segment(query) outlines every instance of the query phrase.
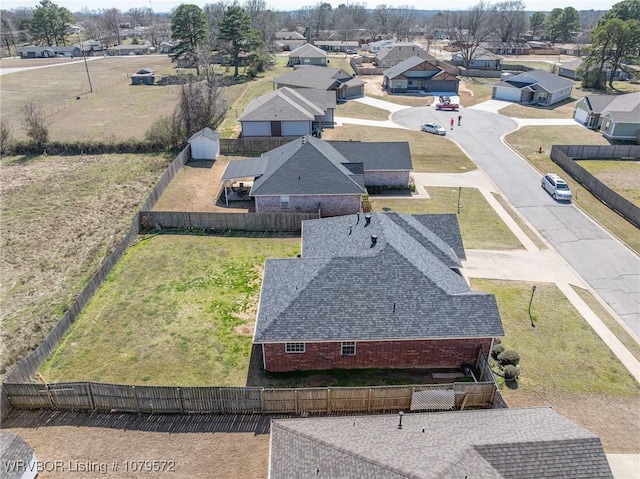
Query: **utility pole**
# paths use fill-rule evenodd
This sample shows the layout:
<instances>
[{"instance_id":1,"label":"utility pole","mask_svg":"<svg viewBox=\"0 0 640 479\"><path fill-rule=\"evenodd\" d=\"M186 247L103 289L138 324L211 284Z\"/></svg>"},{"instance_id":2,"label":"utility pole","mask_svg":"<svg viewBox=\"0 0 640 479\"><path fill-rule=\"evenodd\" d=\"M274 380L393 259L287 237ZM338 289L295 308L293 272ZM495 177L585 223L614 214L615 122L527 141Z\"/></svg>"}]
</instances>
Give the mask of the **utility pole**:
<instances>
[{"instance_id":1,"label":"utility pole","mask_svg":"<svg viewBox=\"0 0 640 479\"><path fill-rule=\"evenodd\" d=\"M84 46L80 38L80 34L78 30L78 35L79 45L81 49L83 56L86 73L87 73L88 81L90 89L90 93L92 93L93 92L91 80L88 67L88 63L87 60Z\"/></svg>"}]
</instances>

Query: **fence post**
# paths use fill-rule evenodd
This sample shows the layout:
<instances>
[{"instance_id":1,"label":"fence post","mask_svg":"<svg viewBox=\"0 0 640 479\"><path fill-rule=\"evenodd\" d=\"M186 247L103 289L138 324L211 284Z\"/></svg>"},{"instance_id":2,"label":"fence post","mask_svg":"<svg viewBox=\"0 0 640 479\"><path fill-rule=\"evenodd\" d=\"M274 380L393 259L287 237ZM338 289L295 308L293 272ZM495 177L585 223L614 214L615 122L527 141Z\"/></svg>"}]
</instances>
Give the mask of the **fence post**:
<instances>
[{"instance_id":1,"label":"fence post","mask_svg":"<svg viewBox=\"0 0 640 479\"><path fill-rule=\"evenodd\" d=\"M298 408L298 392L296 388L294 391L294 408L295 414L297 414L299 413Z\"/></svg>"},{"instance_id":2,"label":"fence post","mask_svg":"<svg viewBox=\"0 0 640 479\"><path fill-rule=\"evenodd\" d=\"M331 414L332 410L331 405L331 388L327 388L327 414Z\"/></svg>"},{"instance_id":3,"label":"fence post","mask_svg":"<svg viewBox=\"0 0 640 479\"><path fill-rule=\"evenodd\" d=\"M142 412L142 408L137 394L136 387L137 386L131 386L134 397L136 401L136 403L138 410L139 413Z\"/></svg>"},{"instance_id":4,"label":"fence post","mask_svg":"<svg viewBox=\"0 0 640 479\"><path fill-rule=\"evenodd\" d=\"M45 383L45 388L52 408L56 410L56 406L51 393L48 383Z\"/></svg>"},{"instance_id":5,"label":"fence post","mask_svg":"<svg viewBox=\"0 0 640 479\"><path fill-rule=\"evenodd\" d=\"M462 403L460 409L461 411L464 410L465 406L467 402L468 396L468 392L464 392L463 402Z\"/></svg>"},{"instance_id":6,"label":"fence post","mask_svg":"<svg viewBox=\"0 0 640 479\"><path fill-rule=\"evenodd\" d=\"M368 390L368 394L367 411L370 412L371 410L371 402L372 390L370 387Z\"/></svg>"},{"instance_id":7,"label":"fence post","mask_svg":"<svg viewBox=\"0 0 640 479\"><path fill-rule=\"evenodd\" d=\"M86 382L88 389L88 394L90 405L93 412L94 410L94 413L96 409L94 400L92 392L92 384L93 383L89 382L87 384Z\"/></svg>"},{"instance_id":8,"label":"fence post","mask_svg":"<svg viewBox=\"0 0 640 479\"><path fill-rule=\"evenodd\" d=\"M184 408L181 393L181 389L182 388L178 387L176 389L177 398L179 403L181 413L184 414Z\"/></svg>"},{"instance_id":9,"label":"fence post","mask_svg":"<svg viewBox=\"0 0 640 479\"><path fill-rule=\"evenodd\" d=\"M264 388L261 388L260 391L260 397L261 413L265 414L264 396Z\"/></svg>"}]
</instances>

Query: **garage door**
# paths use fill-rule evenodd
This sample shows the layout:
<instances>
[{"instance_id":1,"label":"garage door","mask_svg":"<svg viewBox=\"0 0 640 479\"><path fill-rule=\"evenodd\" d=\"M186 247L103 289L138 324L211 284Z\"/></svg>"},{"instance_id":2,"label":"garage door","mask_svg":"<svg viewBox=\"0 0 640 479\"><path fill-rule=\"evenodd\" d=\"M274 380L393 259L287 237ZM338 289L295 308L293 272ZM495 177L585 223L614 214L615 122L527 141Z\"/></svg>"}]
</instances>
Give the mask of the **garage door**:
<instances>
[{"instance_id":1,"label":"garage door","mask_svg":"<svg viewBox=\"0 0 640 479\"><path fill-rule=\"evenodd\" d=\"M579 108L577 109L576 109L574 117L576 121L586 124L588 115L587 111Z\"/></svg>"},{"instance_id":2,"label":"garage door","mask_svg":"<svg viewBox=\"0 0 640 479\"><path fill-rule=\"evenodd\" d=\"M519 89L511 88L507 88L495 87L495 94L494 98L500 100L519 102L520 101L521 93Z\"/></svg>"}]
</instances>

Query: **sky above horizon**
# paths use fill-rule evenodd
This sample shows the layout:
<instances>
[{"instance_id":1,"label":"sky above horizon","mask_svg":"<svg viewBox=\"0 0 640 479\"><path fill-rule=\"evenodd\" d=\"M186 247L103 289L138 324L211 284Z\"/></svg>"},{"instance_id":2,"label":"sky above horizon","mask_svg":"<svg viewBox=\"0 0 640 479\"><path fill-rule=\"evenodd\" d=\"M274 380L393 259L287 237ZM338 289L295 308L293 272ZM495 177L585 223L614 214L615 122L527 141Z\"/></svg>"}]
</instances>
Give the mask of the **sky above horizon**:
<instances>
[{"instance_id":1,"label":"sky above horizon","mask_svg":"<svg viewBox=\"0 0 640 479\"><path fill-rule=\"evenodd\" d=\"M168 12L183 3L191 3L202 7L206 4L217 3L217 0L194 0L190 1L162 0L102 0L98 1L80 0L52 0L58 5L64 7L73 12L78 12L86 7L90 10L98 10L116 8L124 12L132 8L150 7L156 12ZM394 7L405 6L412 6L417 9L426 10L459 10L468 8L478 3L478 0L449 0L445 2L446 8L439 2L429 2L413 0L399 0L355 1L343 0L341 1L327 1L335 8L338 4L355 3L365 4L369 8L373 9L378 5L383 4ZM524 0L527 11L550 11L554 8L563 8L571 6L579 10L607 10L620 0L575 0L571 1L557 0ZM268 8L278 11L289 11L296 10L303 6L313 6L323 2L317 0L266 0ZM2 9L9 10L20 7L34 7L39 4L39 0L2 0ZM494 1L488 3L498 3ZM241 0L240 4L245 3Z\"/></svg>"}]
</instances>

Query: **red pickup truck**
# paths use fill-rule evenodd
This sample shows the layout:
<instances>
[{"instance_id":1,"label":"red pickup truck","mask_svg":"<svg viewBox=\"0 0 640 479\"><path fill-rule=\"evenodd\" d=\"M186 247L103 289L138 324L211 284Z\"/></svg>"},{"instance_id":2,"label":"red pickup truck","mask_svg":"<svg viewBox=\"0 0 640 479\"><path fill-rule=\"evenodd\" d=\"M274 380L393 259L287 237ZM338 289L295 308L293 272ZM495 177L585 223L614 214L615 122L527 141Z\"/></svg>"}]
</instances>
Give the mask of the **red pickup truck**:
<instances>
[{"instance_id":1,"label":"red pickup truck","mask_svg":"<svg viewBox=\"0 0 640 479\"><path fill-rule=\"evenodd\" d=\"M459 107L459 103L452 103L449 97L441 97L440 96L439 101L436 105L436 110L441 110L458 111Z\"/></svg>"}]
</instances>

